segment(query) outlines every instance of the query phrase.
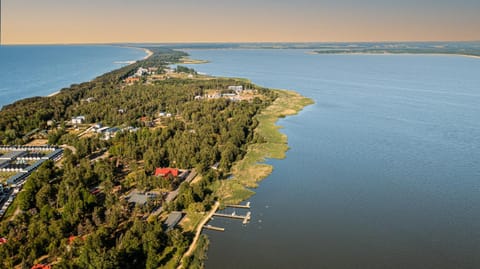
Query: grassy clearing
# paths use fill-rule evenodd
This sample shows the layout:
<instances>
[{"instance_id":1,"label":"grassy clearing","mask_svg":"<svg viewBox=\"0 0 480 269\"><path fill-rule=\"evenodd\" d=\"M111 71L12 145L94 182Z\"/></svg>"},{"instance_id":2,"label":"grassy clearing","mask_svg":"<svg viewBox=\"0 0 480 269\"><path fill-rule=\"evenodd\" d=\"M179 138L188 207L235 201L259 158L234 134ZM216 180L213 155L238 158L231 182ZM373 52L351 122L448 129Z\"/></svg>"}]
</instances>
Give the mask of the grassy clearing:
<instances>
[{"instance_id":1,"label":"grassy clearing","mask_svg":"<svg viewBox=\"0 0 480 269\"><path fill-rule=\"evenodd\" d=\"M279 131L282 127L275 124L281 118L296 114L308 105L313 104L313 100L302 96L295 92L289 91L277 90L278 97L274 103L257 116L259 124L255 131L255 134L261 142L252 144L248 148L247 153L243 159L235 163L232 169L233 178L226 181L218 182L214 187L215 192L222 200L223 204L233 203L237 203L248 198L255 193L247 188L254 188L258 186L258 182L265 178L273 171L273 167L264 163L267 158L283 159L288 148L288 141L287 136Z\"/></svg>"},{"instance_id":2,"label":"grassy clearing","mask_svg":"<svg viewBox=\"0 0 480 269\"><path fill-rule=\"evenodd\" d=\"M202 60L192 59L188 57L182 57L180 60L180 64L203 64L208 63L210 62L206 60Z\"/></svg>"},{"instance_id":3,"label":"grassy clearing","mask_svg":"<svg viewBox=\"0 0 480 269\"><path fill-rule=\"evenodd\" d=\"M203 213L196 212L192 210L187 209L185 217L183 218L179 224L183 229L185 231L194 231L195 229L201 221L205 216L205 214Z\"/></svg>"}]
</instances>

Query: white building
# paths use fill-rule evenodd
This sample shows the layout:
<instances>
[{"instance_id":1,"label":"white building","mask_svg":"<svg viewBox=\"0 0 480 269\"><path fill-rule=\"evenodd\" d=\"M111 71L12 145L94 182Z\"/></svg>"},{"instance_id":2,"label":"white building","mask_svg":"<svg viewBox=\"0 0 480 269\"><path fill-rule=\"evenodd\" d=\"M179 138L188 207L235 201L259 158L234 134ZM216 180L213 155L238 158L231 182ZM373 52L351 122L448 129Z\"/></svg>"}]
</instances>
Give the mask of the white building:
<instances>
[{"instance_id":1,"label":"white building","mask_svg":"<svg viewBox=\"0 0 480 269\"><path fill-rule=\"evenodd\" d=\"M140 67L135 74L135 76L140 77L146 74L149 74L149 70L144 68Z\"/></svg>"},{"instance_id":2,"label":"white building","mask_svg":"<svg viewBox=\"0 0 480 269\"><path fill-rule=\"evenodd\" d=\"M240 86L229 86L228 89L229 90L235 91L238 95L239 94L243 91L243 86L239 85Z\"/></svg>"},{"instance_id":3,"label":"white building","mask_svg":"<svg viewBox=\"0 0 480 269\"><path fill-rule=\"evenodd\" d=\"M86 116L78 116L73 118L72 117L71 123L74 124L82 124L84 123L86 118L84 117Z\"/></svg>"}]
</instances>

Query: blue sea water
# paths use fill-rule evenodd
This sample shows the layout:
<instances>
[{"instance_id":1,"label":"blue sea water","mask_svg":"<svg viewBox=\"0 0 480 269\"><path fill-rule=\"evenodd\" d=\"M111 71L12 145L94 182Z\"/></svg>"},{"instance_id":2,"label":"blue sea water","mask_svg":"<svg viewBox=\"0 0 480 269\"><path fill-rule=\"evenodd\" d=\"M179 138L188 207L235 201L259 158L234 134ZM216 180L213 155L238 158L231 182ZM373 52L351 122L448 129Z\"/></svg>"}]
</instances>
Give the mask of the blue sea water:
<instances>
[{"instance_id":1,"label":"blue sea water","mask_svg":"<svg viewBox=\"0 0 480 269\"><path fill-rule=\"evenodd\" d=\"M409 55L311 55L301 50L190 50L191 58L209 60L210 64L192 65L198 71L221 76L245 77L262 86L295 90L315 101L314 105L307 107L301 114L278 121L289 138L290 149L285 160L269 160L275 171L262 183L252 198L252 222L245 226L238 221L215 219L211 224L227 228L225 233L207 231L211 241L206 268L398 268L421 269L480 268L480 59L455 56Z\"/></svg>"},{"instance_id":2,"label":"blue sea water","mask_svg":"<svg viewBox=\"0 0 480 269\"><path fill-rule=\"evenodd\" d=\"M145 56L145 52L139 49L126 48L113 46L0 46L0 107L26 97L41 96L46 96L72 84L88 81L102 74L113 70L125 65L127 61L133 61L141 59Z\"/></svg>"}]
</instances>

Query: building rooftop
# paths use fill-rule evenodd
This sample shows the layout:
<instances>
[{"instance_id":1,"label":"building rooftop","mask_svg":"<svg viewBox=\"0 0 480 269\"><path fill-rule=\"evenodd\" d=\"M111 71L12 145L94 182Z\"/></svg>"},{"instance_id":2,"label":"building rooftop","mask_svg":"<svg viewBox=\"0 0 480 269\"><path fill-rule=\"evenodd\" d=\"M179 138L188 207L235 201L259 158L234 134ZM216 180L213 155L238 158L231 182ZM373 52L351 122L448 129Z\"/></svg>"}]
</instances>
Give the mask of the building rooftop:
<instances>
[{"instance_id":1,"label":"building rooftop","mask_svg":"<svg viewBox=\"0 0 480 269\"><path fill-rule=\"evenodd\" d=\"M12 151L7 153L2 156L0 156L0 160L12 160L25 155L29 152L23 151Z\"/></svg>"},{"instance_id":2,"label":"building rooftop","mask_svg":"<svg viewBox=\"0 0 480 269\"><path fill-rule=\"evenodd\" d=\"M165 224L167 227L167 231L171 230L172 229L179 223L183 216L182 212L177 212L179 211L170 213L166 221L165 220Z\"/></svg>"},{"instance_id":3,"label":"building rooftop","mask_svg":"<svg viewBox=\"0 0 480 269\"><path fill-rule=\"evenodd\" d=\"M170 174L174 177L177 177L179 174L179 170L174 168L156 168L155 172L155 176L159 176L166 177Z\"/></svg>"}]
</instances>

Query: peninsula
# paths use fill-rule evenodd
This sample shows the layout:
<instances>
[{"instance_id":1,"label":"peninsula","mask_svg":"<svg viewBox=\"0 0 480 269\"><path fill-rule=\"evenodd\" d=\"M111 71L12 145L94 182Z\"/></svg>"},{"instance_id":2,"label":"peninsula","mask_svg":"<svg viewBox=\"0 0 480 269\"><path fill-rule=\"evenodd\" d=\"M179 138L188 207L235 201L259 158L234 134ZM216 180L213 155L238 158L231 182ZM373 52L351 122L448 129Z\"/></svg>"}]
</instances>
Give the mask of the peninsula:
<instances>
[{"instance_id":1,"label":"peninsula","mask_svg":"<svg viewBox=\"0 0 480 269\"><path fill-rule=\"evenodd\" d=\"M87 268L151 268L202 267L208 241L205 236L194 236L218 206L239 202L254 194L250 189L274 169L262 163L265 158L283 158L288 147L286 136L280 133L276 121L280 118L297 113L312 101L294 92L268 89L255 85L248 80L212 77L198 74L195 70L180 65L172 67L176 63L201 63L205 61L188 60L186 53L160 47L143 47L150 54L145 59L103 75L91 81L71 86L47 97L28 98L6 106L0 112L0 144L29 149L29 155L36 156L36 146L49 145L64 155L46 159L30 174L17 181L11 172L0 173L1 207L8 203L0 217L0 266L8 268L29 268L33 266ZM4 167L16 167L20 162L12 157ZM0 157L7 154L0 149Z\"/></svg>"}]
</instances>

